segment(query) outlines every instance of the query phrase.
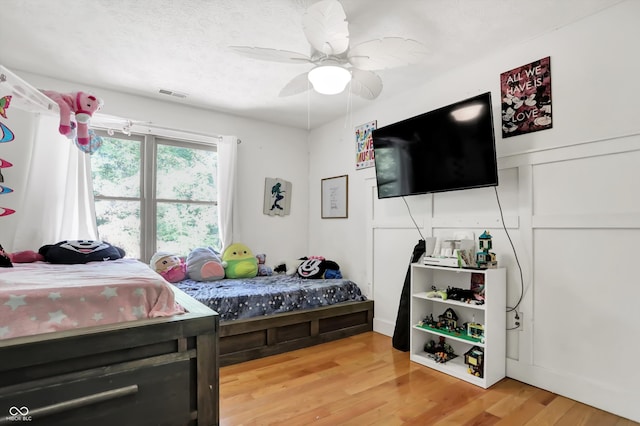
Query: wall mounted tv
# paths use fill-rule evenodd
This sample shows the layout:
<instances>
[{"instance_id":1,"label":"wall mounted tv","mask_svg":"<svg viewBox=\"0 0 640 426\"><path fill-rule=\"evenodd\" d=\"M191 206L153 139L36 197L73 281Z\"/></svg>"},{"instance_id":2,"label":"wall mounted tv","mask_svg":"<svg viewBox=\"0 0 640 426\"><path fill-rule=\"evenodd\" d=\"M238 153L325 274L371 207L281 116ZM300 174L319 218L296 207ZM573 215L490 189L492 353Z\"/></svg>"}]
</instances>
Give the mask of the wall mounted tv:
<instances>
[{"instance_id":1,"label":"wall mounted tv","mask_svg":"<svg viewBox=\"0 0 640 426\"><path fill-rule=\"evenodd\" d=\"M379 128L372 133L378 194L378 198L386 198L491 186L498 186L498 178L491 98L491 92L483 94L392 124Z\"/></svg>"}]
</instances>

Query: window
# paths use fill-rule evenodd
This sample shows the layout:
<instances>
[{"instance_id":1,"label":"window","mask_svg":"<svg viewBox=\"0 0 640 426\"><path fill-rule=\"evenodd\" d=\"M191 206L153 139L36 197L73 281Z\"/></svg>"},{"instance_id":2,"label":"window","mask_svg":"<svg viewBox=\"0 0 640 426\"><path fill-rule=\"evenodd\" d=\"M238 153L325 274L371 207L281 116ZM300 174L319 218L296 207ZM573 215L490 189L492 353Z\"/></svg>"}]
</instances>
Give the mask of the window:
<instances>
[{"instance_id":1,"label":"window","mask_svg":"<svg viewBox=\"0 0 640 426\"><path fill-rule=\"evenodd\" d=\"M156 251L167 251L185 256L195 247L208 246L220 249L218 226L216 177L217 153L214 145L165 139L151 135L120 135L110 136L106 132L98 131L104 143L91 157L91 162L98 232L101 239L124 249L128 256L147 261Z\"/></svg>"}]
</instances>

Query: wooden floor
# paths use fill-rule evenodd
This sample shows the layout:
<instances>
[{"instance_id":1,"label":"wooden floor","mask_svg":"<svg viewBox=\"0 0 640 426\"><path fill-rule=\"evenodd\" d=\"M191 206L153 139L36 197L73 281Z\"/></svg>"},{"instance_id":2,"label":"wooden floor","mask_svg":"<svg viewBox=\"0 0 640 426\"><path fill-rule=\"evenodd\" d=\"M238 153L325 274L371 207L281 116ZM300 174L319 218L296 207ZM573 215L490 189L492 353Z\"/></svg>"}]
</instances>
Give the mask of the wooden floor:
<instances>
[{"instance_id":1,"label":"wooden floor","mask_svg":"<svg viewBox=\"0 0 640 426\"><path fill-rule=\"evenodd\" d=\"M282 424L287 426L302 425L495 425L558 425L629 426L638 424L603 411L511 379L505 379L487 390L483 389L409 361L409 354L393 349L389 337L373 332L296 351L222 368L220 372L220 397L221 425L226 426Z\"/></svg>"}]
</instances>

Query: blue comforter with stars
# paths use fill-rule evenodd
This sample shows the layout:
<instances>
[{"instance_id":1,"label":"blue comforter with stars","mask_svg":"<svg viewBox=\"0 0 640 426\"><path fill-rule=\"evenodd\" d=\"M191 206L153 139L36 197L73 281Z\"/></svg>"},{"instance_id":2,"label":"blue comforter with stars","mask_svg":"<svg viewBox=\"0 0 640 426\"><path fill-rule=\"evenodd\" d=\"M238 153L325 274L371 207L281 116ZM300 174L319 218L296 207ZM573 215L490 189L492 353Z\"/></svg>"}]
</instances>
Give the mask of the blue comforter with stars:
<instances>
[{"instance_id":1,"label":"blue comforter with stars","mask_svg":"<svg viewBox=\"0 0 640 426\"><path fill-rule=\"evenodd\" d=\"M356 283L346 279L304 279L298 276L277 275L240 279L226 279L209 282L200 282L188 279L174 284L181 290L220 314L220 321L227 321L315 308L331 305L348 301L363 301L367 300Z\"/></svg>"}]
</instances>

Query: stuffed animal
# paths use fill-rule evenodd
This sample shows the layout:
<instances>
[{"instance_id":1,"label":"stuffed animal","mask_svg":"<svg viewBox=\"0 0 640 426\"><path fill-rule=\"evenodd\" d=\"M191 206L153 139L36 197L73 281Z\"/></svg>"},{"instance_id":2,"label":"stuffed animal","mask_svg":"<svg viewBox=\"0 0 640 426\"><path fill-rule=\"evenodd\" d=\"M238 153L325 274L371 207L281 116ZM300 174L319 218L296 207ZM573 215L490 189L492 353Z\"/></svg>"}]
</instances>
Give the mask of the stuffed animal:
<instances>
[{"instance_id":1,"label":"stuffed animal","mask_svg":"<svg viewBox=\"0 0 640 426\"><path fill-rule=\"evenodd\" d=\"M32 263L38 261L45 261L44 257L41 254L31 250L27 250L8 254L10 258L13 263Z\"/></svg>"},{"instance_id":2,"label":"stuffed animal","mask_svg":"<svg viewBox=\"0 0 640 426\"><path fill-rule=\"evenodd\" d=\"M276 273L283 273L287 275L293 275L297 274L297 270L300 265L304 260L306 258L301 258L299 259L294 259L282 261L272 270Z\"/></svg>"},{"instance_id":3,"label":"stuffed animal","mask_svg":"<svg viewBox=\"0 0 640 426\"><path fill-rule=\"evenodd\" d=\"M0 244L0 267L13 267L12 263L9 256L4 250L2 246Z\"/></svg>"},{"instance_id":4,"label":"stuffed animal","mask_svg":"<svg viewBox=\"0 0 640 426\"><path fill-rule=\"evenodd\" d=\"M327 279L334 278L342 278L338 264L332 260L328 260L321 256L312 256L308 258L305 258L298 268L297 271L298 275L303 278L314 279L319 279L323 278Z\"/></svg>"},{"instance_id":5,"label":"stuffed animal","mask_svg":"<svg viewBox=\"0 0 640 426\"><path fill-rule=\"evenodd\" d=\"M258 271L258 263L256 258L248 247L241 243L233 243L224 250L222 257L223 262L226 262L225 272L226 278L251 278L256 276Z\"/></svg>"},{"instance_id":6,"label":"stuffed animal","mask_svg":"<svg viewBox=\"0 0 640 426\"><path fill-rule=\"evenodd\" d=\"M257 275L260 276L269 276L273 274L273 269L265 265L266 259L266 254L258 254L257 253L256 258L258 262L258 270Z\"/></svg>"},{"instance_id":7,"label":"stuffed animal","mask_svg":"<svg viewBox=\"0 0 640 426\"><path fill-rule=\"evenodd\" d=\"M164 252L156 252L152 257L150 261L150 266L154 271L158 273L167 281L171 283L175 283L184 280L187 275L185 262L178 256L169 252Z\"/></svg>"},{"instance_id":8,"label":"stuffed animal","mask_svg":"<svg viewBox=\"0 0 640 426\"><path fill-rule=\"evenodd\" d=\"M73 139L71 113L75 113L75 120L77 124L77 140L80 145L87 145L90 141L90 137L88 131L89 120L93 114L102 107L103 101L95 96L81 91L69 93L61 93L49 90L42 90L43 93L58 104L60 112L60 116L59 133Z\"/></svg>"},{"instance_id":9,"label":"stuffed animal","mask_svg":"<svg viewBox=\"0 0 640 426\"><path fill-rule=\"evenodd\" d=\"M38 252L43 257L46 262L57 264L82 264L94 261L99 261L116 260L124 257L125 253L123 249L113 246L109 243L97 240L65 240L55 244L41 246Z\"/></svg>"},{"instance_id":10,"label":"stuffed animal","mask_svg":"<svg viewBox=\"0 0 640 426\"><path fill-rule=\"evenodd\" d=\"M186 268L189 279L202 282L219 280L225 278L225 269L226 263L221 260L218 254L211 247L201 247L191 251L187 257L186 262Z\"/></svg>"},{"instance_id":11,"label":"stuffed animal","mask_svg":"<svg viewBox=\"0 0 640 426\"><path fill-rule=\"evenodd\" d=\"M32 263L38 261L45 261L44 257L41 254L31 250L21 251L13 253L7 253L0 244L0 267L13 267L12 263Z\"/></svg>"}]
</instances>

